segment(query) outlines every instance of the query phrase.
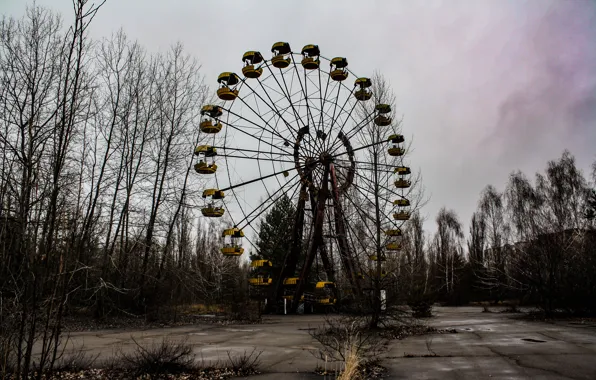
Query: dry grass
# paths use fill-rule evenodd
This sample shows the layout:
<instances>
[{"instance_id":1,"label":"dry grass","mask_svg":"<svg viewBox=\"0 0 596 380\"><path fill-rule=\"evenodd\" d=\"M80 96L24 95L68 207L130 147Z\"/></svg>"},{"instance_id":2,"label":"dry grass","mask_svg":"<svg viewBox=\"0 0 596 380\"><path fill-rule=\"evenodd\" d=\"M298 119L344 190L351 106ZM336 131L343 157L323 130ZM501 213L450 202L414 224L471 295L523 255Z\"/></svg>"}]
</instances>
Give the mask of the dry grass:
<instances>
[{"instance_id":1,"label":"dry grass","mask_svg":"<svg viewBox=\"0 0 596 380\"><path fill-rule=\"evenodd\" d=\"M345 357L344 368L340 375L339 374L338 380L360 380L361 378L360 368L361 360L357 353L357 349L353 346L348 348L346 354L343 356Z\"/></svg>"},{"instance_id":2,"label":"dry grass","mask_svg":"<svg viewBox=\"0 0 596 380\"><path fill-rule=\"evenodd\" d=\"M178 306L178 311L182 314L219 314L224 313L225 309L222 305L216 305L194 304L189 305L184 305Z\"/></svg>"}]
</instances>

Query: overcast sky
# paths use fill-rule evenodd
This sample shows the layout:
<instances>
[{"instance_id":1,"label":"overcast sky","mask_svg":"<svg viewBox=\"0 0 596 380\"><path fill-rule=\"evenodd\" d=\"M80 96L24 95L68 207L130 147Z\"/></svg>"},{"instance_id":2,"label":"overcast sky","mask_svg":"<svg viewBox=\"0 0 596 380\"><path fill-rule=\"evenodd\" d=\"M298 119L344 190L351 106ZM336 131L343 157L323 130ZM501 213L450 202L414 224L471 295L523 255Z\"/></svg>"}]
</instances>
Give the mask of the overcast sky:
<instances>
[{"instance_id":1,"label":"overcast sky","mask_svg":"<svg viewBox=\"0 0 596 380\"><path fill-rule=\"evenodd\" d=\"M441 206L455 209L466 226L477 203L479 192L489 183L503 189L510 171L520 169L531 176L538 170L543 170L548 160L558 158L564 149L571 150L587 177L590 163L596 160L596 2L591 0L555 1L542 0L444 1L291 1L113 0L108 0L96 18L92 31L94 37L106 37L120 28L151 51L159 51L178 41L202 63L202 71L215 87L217 75L226 70L240 71L242 52L258 49L268 57L271 45L277 41L287 41L297 50L306 43L318 44L324 57L344 56L349 59L350 69L360 76L371 76L375 70L381 72L391 84L397 96L397 109L404 119L404 135L414 138L414 150L410 157L411 166L422 171L424 183L430 201L421 212L432 220ZM28 0L0 0L0 13L21 17ZM70 18L71 0L37 0L38 4L56 9Z\"/></svg>"}]
</instances>

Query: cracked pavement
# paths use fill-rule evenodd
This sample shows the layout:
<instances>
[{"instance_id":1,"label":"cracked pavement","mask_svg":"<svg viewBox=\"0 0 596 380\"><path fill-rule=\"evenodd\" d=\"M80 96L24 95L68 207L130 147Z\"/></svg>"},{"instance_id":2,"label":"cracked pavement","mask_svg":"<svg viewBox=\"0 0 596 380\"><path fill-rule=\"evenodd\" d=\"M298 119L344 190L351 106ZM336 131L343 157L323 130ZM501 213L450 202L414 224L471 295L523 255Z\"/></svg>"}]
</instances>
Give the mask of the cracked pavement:
<instances>
[{"instance_id":1,"label":"cracked pavement","mask_svg":"<svg viewBox=\"0 0 596 380\"><path fill-rule=\"evenodd\" d=\"M436 317L429 319L428 324L440 329L454 328L458 332L453 334L436 334L410 337L400 341L392 341L382 357L382 365L388 368L387 377L393 379L549 379L596 379L596 324L580 324L572 322L545 323L515 319L514 315L496 312L482 313L482 307L436 307ZM307 330L323 323L323 315L304 315L299 316L266 316L264 324L223 326L209 324L130 331L126 330L106 330L71 333L67 350L84 350L91 355L99 355L99 361L107 360L118 350L128 351L135 347L134 339L141 344L160 342L164 337L173 340L185 340L192 345L199 360L211 361L226 360L228 353L239 354L256 348L263 351L261 357L263 374L250 379L321 379L322 377L311 373L317 365L324 365L311 354L316 347ZM333 368L336 364L329 364L327 368Z\"/></svg>"}]
</instances>

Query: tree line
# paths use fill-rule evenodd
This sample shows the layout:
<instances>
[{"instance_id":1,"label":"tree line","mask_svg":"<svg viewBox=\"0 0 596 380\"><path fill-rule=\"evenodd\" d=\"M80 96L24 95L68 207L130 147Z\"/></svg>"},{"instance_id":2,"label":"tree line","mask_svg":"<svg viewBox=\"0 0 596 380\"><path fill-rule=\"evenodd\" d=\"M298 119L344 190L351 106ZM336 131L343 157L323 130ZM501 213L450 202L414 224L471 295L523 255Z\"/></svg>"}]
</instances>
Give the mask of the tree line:
<instances>
[{"instance_id":1,"label":"tree line","mask_svg":"<svg viewBox=\"0 0 596 380\"><path fill-rule=\"evenodd\" d=\"M215 223L195 223L203 184L192 171L193 149L199 142L199 110L210 98L209 90L204 83L199 64L179 43L160 53L151 53L120 31L107 38L96 40L89 37L89 28L103 3L95 4L87 0L73 0L73 14L66 23L57 13L37 5L30 6L21 18L4 16L0 22L0 318L0 373L11 367L18 375L33 367L47 370L58 358L62 316L80 310L100 317L116 314L147 314L171 305L201 301L213 302L240 294L246 286L229 282L244 270L237 261L222 261L219 252L222 227ZM33 363L34 346L42 350Z\"/></svg>"},{"instance_id":2,"label":"tree line","mask_svg":"<svg viewBox=\"0 0 596 380\"><path fill-rule=\"evenodd\" d=\"M548 314L567 312L579 314L596 314L596 283L593 278L596 271L596 225L595 221L596 201L596 162L592 165L591 183L577 166L573 155L565 150L560 158L548 162L544 173L536 173L534 182L520 171L513 171L501 191L492 185L487 185L480 195L476 212L472 215L468 235L464 233L461 221L454 210L442 207L435 218L436 232L430 236L423 233L420 215L415 216L408 227L406 235L406 249L399 262L399 275L404 278L400 283L406 291L405 298L417 303L424 296L429 299L457 305L473 301L487 301L496 302L508 300L539 307Z\"/></svg>"}]
</instances>

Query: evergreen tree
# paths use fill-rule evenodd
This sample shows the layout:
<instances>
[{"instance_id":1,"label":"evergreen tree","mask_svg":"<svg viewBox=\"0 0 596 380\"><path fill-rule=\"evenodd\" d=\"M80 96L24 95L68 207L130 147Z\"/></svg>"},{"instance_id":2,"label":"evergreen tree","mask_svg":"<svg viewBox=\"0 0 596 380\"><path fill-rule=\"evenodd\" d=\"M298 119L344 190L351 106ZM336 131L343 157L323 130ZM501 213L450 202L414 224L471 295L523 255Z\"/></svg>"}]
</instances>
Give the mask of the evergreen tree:
<instances>
[{"instance_id":1,"label":"evergreen tree","mask_svg":"<svg viewBox=\"0 0 596 380\"><path fill-rule=\"evenodd\" d=\"M271 261L273 265L273 273L274 281L278 280L274 277L279 275L285 259L292 243L292 233L295 211L295 207L290 198L286 194L279 198L270 210L261 221L259 228L258 239L256 244L258 251L256 254L251 254L251 260L260 259L266 259Z\"/></svg>"}]
</instances>

